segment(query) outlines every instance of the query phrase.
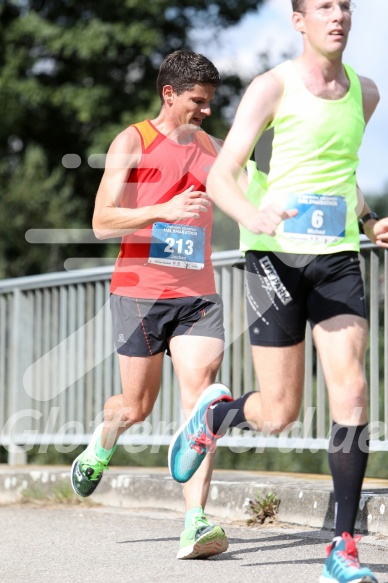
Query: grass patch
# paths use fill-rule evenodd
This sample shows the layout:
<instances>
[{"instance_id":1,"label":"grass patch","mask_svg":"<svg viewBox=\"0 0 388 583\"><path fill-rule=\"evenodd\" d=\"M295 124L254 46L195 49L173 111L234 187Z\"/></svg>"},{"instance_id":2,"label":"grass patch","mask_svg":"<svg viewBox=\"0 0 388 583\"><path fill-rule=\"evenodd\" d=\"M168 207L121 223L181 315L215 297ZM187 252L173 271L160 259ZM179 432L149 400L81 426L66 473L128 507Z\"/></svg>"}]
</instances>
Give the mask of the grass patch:
<instances>
[{"instance_id":1,"label":"grass patch","mask_svg":"<svg viewBox=\"0 0 388 583\"><path fill-rule=\"evenodd\" d=\"M22 490L21 493L24 502L43 503L46 505L48 503L66 505L73 505L82 504L97 505L96 503L88 499L78 497L74 492L70 484L66 480L62 480L57 483L44 484L38 481L32 483L27 488Z\"/></svg>"}]
</instances>

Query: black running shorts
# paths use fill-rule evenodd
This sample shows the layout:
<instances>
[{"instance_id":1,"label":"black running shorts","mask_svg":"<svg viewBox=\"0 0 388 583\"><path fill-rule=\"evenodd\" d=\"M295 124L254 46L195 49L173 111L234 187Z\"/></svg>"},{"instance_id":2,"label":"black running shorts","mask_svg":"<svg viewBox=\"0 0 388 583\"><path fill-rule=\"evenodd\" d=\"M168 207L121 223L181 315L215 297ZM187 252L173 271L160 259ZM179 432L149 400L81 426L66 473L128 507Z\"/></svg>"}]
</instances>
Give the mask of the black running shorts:
<instances>
[{"instance_id":1,"label":"black running shorts","mask_svg":"<svg viewBox=\"0 0 388 583\"><path fill-rule=\"evenodd\" d=\"M156 300L124 297L112 293L110 299L115 347L118 353L129 356L148 356L167 351L169 355L168 340L172 337L182 335L200 336L218 338L224 340L223 311L223 305L222 300L218 294L210 295L206 297L187 297Z\"/></svg>"},{"instance_id":2,"label":"black running shorts","mask_svg":"<svg viewBox=\"0 0 388 583\"><path fill-rule=\"evenodd\" d=\"M254 251L248 251L246 255L246 304L251 344L259 346L291 346L303 341L305 337L306 321L310 322L311 326L338 315L349 314L366 318L366 310L364 296L364 289L358 253L354 252L342 252L325 255L296 255Z\"/></svg>"}]
</instances>

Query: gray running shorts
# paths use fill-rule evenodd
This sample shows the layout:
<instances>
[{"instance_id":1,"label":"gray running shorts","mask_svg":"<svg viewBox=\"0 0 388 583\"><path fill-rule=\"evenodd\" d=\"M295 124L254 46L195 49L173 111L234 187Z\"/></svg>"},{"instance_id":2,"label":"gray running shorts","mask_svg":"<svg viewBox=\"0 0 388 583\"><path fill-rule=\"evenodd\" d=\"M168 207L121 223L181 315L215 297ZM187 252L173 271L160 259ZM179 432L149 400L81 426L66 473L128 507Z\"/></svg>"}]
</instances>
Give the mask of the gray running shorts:
<instances>
[{"instance_id":1,"label":"gray running shorts","mask_svg":"<svg viewBox=\"0 0 388 583\"><path fill-rule=\"evenodd\" d=\"M115 345L118 353L129 356L148 356L166 351L169 355L168 342L171 337L182 335L203 336L224 339L223 312L223 305L221 297L217 294L210 295L205 297L187 297L155 300L151 299L132 298L111 294L110 301Z\"/></svg>"}]
</instances>

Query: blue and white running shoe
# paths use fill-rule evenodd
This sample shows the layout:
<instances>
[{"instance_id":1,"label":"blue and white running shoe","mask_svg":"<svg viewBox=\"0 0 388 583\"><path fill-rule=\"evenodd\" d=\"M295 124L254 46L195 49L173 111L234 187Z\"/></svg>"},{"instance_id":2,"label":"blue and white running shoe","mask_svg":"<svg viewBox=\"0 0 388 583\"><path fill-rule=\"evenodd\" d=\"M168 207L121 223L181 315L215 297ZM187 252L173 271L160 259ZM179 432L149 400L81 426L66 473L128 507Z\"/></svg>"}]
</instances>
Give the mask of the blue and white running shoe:
<instances>
[{"instance_id":1,"label":"blue and white running shoe","mask_svg":"<svg viewBox=\"0 0 388 583\"><path fill-rule=\"evenodd\" d=\"M188 481L200 466L208 451L214 451L216 446L216 440L223 435L215 435L209 428L207 424L207 411L211 406L220 401L231 401L232 399L230 391L224 384L216 383L209 386L200 396L190 416L178 430L173 437L169 449L168 461L170 472L174 480L183 483Z\"/></svg>"},{"instance_id":2,"label":"blue and white running shoe","mask_svg":"<svg viewBox=\"0 0 388 583\"><path fill-rule=\"evenodd\" d=\"M360 534L353 538L349 533L344 532L334 548L331 543L327 548L327 557L322 574L320 578L320 583L377 583L377 580L368 567L361 567L359 562L356 544L361 538Z\"/></svg>"}]
</instances>

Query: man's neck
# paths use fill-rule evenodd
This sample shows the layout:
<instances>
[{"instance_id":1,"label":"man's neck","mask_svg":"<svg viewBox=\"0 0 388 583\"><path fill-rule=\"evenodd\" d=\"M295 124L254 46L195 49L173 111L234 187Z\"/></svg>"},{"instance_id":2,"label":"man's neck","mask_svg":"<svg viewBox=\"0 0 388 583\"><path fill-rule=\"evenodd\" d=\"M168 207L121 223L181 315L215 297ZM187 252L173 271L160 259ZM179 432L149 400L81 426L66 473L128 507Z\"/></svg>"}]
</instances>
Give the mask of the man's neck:
<instances>
[{"instance_id":1,"label":"man's neck","mask_svg":"<svg viewBox=\"0 0 388 583\"><path fill-rule=\"evenodd\" d=\"M298 72L306 87L313 95L325 99L334 100L341 99L347 92L349 88L349 81L341 58L329 59L325 57L311 57L304 53L301 57L297 58L294 62Z\"/></svg>"},{"instance_id":2,"label":"man's neck","mask_svg":"<svg viewBox=\"0 0 388 583\"><path fill-rule=\"evenodd\" d=\"M178 125L172 120L163 115L159 115L158 117L151 121L158 131L163 134L169 139L179 144L184 145L190 144L193 141L195 133L201 129L193 124L188 124Z\"/></svg>"}]
</instances>

